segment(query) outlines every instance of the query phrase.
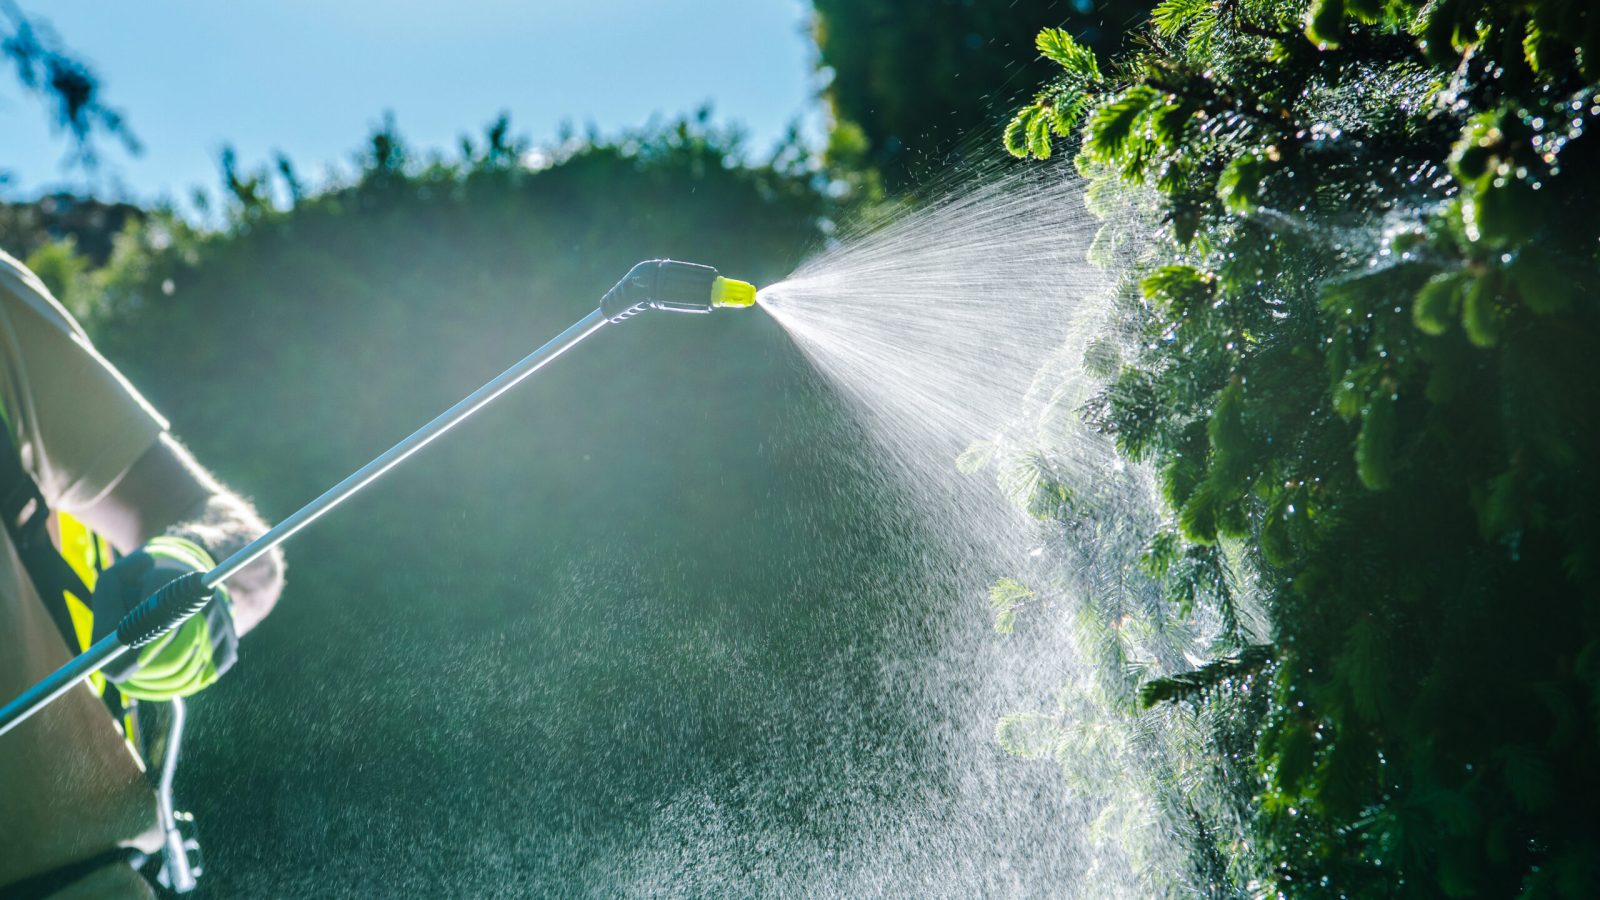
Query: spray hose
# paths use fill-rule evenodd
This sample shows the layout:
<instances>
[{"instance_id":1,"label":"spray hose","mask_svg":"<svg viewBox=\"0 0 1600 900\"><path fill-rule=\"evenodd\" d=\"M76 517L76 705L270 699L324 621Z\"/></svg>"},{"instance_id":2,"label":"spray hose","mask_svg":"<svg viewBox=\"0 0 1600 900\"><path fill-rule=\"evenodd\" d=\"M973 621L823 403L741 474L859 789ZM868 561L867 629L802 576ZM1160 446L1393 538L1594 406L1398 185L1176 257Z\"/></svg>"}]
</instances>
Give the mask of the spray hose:
<instances>
[{"instance_id":1,"label":"spray hose","mask_svg":"<svg viewBox=\"0 0 1600 900\"><path fill-rule=\"evenodd\" d=\"M754 305L756 290L752 284L724 277L710 266L663 259L641 262L604 295L598 308L471 394L207 572L188 574L167 584L126 614L117 629L0 709L0 736L129 650L141 647L174 629L203 608L216 587L511 388L607 324L621 322L652 308L672 312L708 313L717 308L746 308Z\"/></svg>"}]
</instances>

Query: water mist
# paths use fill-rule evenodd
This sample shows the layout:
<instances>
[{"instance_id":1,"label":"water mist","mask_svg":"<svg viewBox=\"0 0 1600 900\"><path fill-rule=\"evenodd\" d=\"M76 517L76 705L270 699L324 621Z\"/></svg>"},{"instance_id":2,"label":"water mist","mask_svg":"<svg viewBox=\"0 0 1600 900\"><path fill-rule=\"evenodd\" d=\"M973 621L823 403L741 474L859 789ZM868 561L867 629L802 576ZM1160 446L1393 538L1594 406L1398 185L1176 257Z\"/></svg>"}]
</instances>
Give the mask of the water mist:
<instances>
[{"instance_id":1,"label":"water mist","mask_svg":"<svg viewBox=\"0 0 1600 900\"><path fill-rule=\"evenodd\" d=\"M670 880L686 893L754 883L775 894L958 896L1145 896L1193 892L1186 831L1195 815L1190 802L1163 788L1181 779L1183 722L1171 714L1135 714L1126 683L1132 670L1164 674L1196 660L1216 629L1203 615L1173 616L1135 566L1139 551L1159 522L1150 473L1120 462L1108 440L1084 424L1083 412L1126 341L1111 314L1118 260L1112 254L1091 265L1090 246L1110 215L1112 230L1138 232L1131 202L1101 199L1098 217L1086 210L1082 180L1058 167L1011 167L963 176L964 186L845 235L758 297L865 431L875 454L860 464L879 485L872 502L895 505L916 525L918 580L946 587L921 598L922 609L882 609L886 651L878 650L879 691L920 731L890 774L863 790L838 772L840 818L815 829L772 827L742 837L741 858L762 860L754 869L689 853L685 848L723 845L737 823L719 818L720 804L709 795L661 813L661 845L637 848L632 861L640 889Z\"/></svg>"}]
</instances>

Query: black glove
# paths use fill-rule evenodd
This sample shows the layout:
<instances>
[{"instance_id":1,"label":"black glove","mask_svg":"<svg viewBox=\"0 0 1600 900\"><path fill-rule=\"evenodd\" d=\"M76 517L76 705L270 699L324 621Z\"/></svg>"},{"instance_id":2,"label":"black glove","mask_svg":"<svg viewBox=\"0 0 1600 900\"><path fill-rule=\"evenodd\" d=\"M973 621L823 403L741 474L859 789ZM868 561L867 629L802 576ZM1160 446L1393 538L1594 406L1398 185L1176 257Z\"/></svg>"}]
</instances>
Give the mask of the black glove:
<instances>
[{"instance_id":1,"label":"black glove","mask_svg":"<svg viewBox=\"0 0 1600 900\"><path fill-rule=\"evenodd\" d=\"M129 698L161 701L190 696L213 683L237 661L237 641L229 600L224 589L220 588L203 610L173 630L141 648L127 652L104 668L104 673ZM179 538L160 536L100 574L93 592L94 640L114 632L125 614L172 580L192 572L209 570L213 564L208 554L196 544Z\"/></svg>"}]
</instances>

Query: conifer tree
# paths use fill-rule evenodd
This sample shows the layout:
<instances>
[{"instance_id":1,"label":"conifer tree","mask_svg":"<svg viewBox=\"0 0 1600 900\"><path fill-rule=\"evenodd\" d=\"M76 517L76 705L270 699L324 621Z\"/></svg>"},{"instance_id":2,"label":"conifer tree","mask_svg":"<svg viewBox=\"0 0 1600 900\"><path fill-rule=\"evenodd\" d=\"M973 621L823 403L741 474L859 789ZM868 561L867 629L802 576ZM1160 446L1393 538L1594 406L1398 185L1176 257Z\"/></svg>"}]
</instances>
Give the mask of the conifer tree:
<instances>
[{"instance_id":1,"label":"conifer tree","mask_svg":"<svg viewBox=\"0 0 1600 900\"><path fill-rule=\"evenodd\" d=\"M1101 240L1143 247L1122 302L1138 333L1091 413L1124 453L1158 470L1171 521L1152 541L1148 567L1175 591L1193 590L1204 569L1179 564L1226 551L1243 559L1271 626L1258 645L1242 634L1224 656L1186 675L1144 685L1145 703L1258 703L1248 842L1234 847L1259 895L1600 897L1600 821L1588 806L1600 793L1600 463L1600 215L1600 9L1571 0L1167 0L1156 8L1140 52L1109 63L1055 29L1040 34L1037 48L1062 71L1005 130L1009 150L1040 158L1068 145L1096 194L1125 183L1156 197L1158 227L1108 220Z\"/></svg>"},{"instance_id":2,"label":"conifer tree","mask_svg":"<svg viewBox=\"0 0 1600 900\"><path fill-rule=\"evenodd\" d=\"M1002 3L965 0L814 0L814 32L821 66L830 77L823 93L835 121L827 156L843 177L868 177L858 169L867 167L891 189L908 189L918 180L917 170L932 168L973 148L962 144L1003 121L1004 110L1050 72L1047 64L1021 55L1040 27L1061 26L1089 47L1109 53L1119 45L1127 28L1140 21L1150 6L1145 0L1012 0Z\"/></svg>"}]
</instances>

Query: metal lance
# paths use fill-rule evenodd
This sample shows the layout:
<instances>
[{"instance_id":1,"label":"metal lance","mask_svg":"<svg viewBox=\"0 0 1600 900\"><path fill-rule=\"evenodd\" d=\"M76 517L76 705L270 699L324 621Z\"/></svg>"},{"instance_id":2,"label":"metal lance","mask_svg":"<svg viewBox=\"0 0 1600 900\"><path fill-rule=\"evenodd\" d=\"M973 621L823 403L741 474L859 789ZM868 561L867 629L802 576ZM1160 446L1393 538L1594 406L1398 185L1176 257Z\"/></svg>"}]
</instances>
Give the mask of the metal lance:
<instances>
[{"instance_id":1,"label":"metal lance","mask_svg":"<svg viewBox=\"0 0 1600 900\"><path fill-rule=\"evenodd\" d=\"M718 308L745 308L755 305L755 286L722 276L712 267L670 260L650 260L638 264L602 298L600 306L573 325L211 569L177 578L132 609L120 622L116 630L0 708L0 736L114 660L170 632L204 607L217 586L315 521L531 375L608 324L621 322L652 309L674 312L708 313Z\"/></svg>"}]
</instances>

